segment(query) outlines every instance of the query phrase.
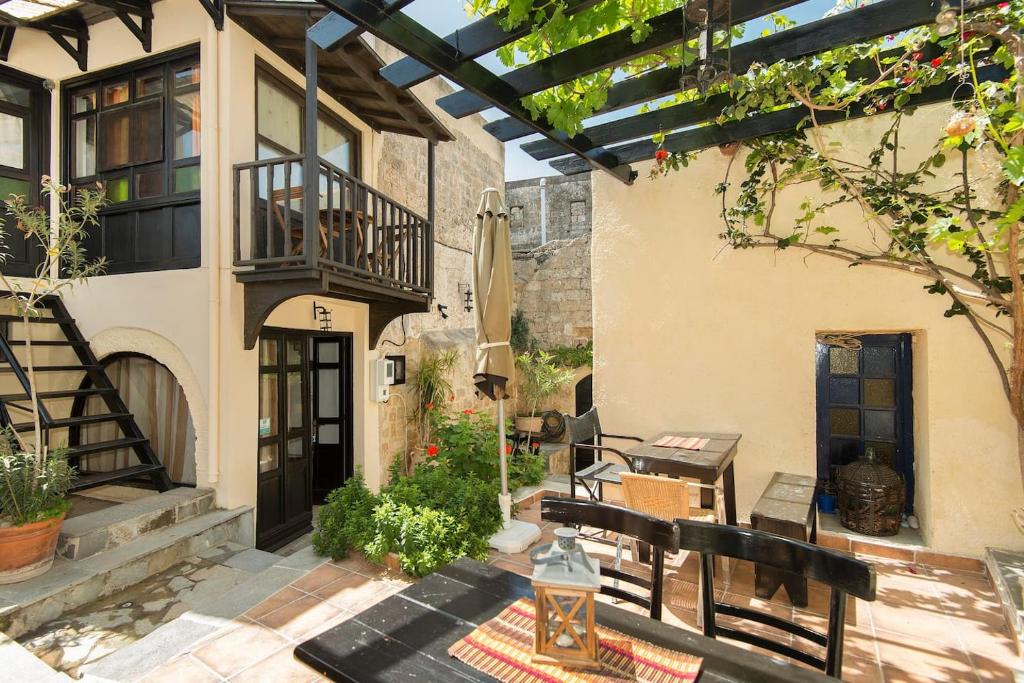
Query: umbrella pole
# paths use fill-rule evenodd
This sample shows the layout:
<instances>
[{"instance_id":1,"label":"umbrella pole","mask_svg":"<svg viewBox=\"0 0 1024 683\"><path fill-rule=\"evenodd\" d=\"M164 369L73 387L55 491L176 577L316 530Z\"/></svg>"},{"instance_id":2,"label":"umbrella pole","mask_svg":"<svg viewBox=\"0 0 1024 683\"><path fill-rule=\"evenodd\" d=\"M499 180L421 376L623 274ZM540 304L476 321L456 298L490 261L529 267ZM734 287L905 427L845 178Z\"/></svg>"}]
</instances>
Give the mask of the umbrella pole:
<instances>
[{"instance_id":1,"label":"umbrella pole","mask_svg":"<svg viewBox=\"0 0 1024 683\"><path fill-rule=\"evenodd\" d=\"M509 528L511 521L511 497L508 488L505 423L505 415L504 398L499 398L497 402L497 421L499 437L498 442L501 491L499 497L499 504L502 512L504 528Z\"/></svg>"}]
</instances>

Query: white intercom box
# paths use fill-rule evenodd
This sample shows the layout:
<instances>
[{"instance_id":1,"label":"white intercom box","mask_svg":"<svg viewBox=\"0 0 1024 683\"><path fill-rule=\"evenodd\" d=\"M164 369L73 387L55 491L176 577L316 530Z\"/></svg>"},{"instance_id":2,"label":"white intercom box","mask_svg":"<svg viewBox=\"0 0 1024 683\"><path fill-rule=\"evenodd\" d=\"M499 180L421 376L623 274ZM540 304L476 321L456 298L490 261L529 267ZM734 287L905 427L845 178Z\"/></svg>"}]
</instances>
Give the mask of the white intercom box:
<instances>
[{"instance_id":1,"label":"white intercom box","mask_svg":"<svg viewBox=\"0 0 1024 683\"><path fill-rule=\"evenodd\" d=\"M373 361L373 384L374 400L378 402L385 402L389 400L390 396L390 386L394 384L395 380L395 365L394 361L386 359L378 359Z\"/></svg>"}]
</instances>

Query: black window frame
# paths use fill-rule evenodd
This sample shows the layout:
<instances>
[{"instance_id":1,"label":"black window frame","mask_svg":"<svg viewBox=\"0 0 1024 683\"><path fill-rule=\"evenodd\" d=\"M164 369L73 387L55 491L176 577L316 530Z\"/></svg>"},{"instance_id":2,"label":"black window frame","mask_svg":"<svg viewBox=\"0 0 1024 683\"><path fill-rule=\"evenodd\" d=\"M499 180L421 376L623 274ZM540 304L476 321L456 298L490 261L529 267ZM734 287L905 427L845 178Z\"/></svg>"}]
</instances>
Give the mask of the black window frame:
<instances>
[{"instance_id":1,"label":"black window frame","mask_svg":"<svg viewBox=\"0 0 1024 683\"><path fill-rule=\"evenodd\" d=\"M305 98L302 88L261 58L256 56L253 86L254 94L254 159L259 159L259 148L261 144L276 150L283 156L303 153L305 142ZM285 151L278 144L266 137L261 136L259 128L259 81L262 76L275 83L279 88L295 97L300 110L299 134L300 148L298 152ZM342 129L350 134L353 140L351 170L347 172L352 176L361 179L361 167L362 137L360 132L318 100L318 117Z\"/></svg>"},{"instance_id":2,"label":"black window frame","mask_svg":"<svg viewBox=\"0 0 1024 683\"><path fill-rule=\"evenodd\" d=\"M202 253L201 186L193 190L174 192L174 176L178 169L195 168L201 183L202 153L181 159L174 159L175 131L175 100L177 96L194 94L201 99L202 85L200 46L196 43L114 67L93 72L65 81L61 86L61 163L64 176L72 186L92 186L97 180L104 181L126 174L128 185L128 200L109 204L101 212L101 226L92 229L84 245L90 258L108 257L106 275L201 267ZM162 97L161 116L162 123L161 160L153 162L124 164L108 171L101 171L100 114L106 111L114 111ZM74 122L94 116L96 131L96 165L92 175L73 177L74 140L73 135ZM159 213L166 235L146 235L147 239L164 242L169 253L152 259L140 246L140 231L154 229L150 217ZM162 170L162 191L159 195L135 198L137 173L158 168ZM110 220L118 220L122 232L131 223L130 242L120 250L131 255L110 259L111 236L106 233ZM104 86L127 79L130 97L126 103L103 106L102 99ZM137 97L138 77L158 71L162 72L163 84L160 93ZM199 82L176 87L173 73L191 63L198 65L200 73ZM90 90L95 92L95 107L87 112L73 113L73 96ZM186 230L175 224L179 212L192 212L192 226L186 236L179 239L179 232ZM179 251L179 242L187 246Z\"/></svg>"}]
</instances>

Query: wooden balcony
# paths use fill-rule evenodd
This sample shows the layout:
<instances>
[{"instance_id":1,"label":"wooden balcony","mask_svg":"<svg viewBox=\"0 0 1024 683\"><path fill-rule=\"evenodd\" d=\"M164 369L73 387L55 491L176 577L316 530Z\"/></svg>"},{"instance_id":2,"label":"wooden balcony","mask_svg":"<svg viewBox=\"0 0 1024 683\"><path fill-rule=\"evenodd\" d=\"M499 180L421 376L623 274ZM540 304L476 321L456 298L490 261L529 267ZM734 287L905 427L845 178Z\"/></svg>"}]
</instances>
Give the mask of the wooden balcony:
<instances>
[{"instance_id":1,"label":"wooden balcony","mask_svg":"<svg viewBox=\"0 0 1024 683\"><path fill-rule=\"evenodd\" d=\"M370 347L390 320L402 314L428 311L433 292L433 231L431 222L323 159L318 159L316 183L304 183L304 155L292 155L234 165L233 177L234 205L233 262L236 279L245 284L245 347L253 348L262 324L273 308L288 298L308 294L360 301L370 305ZM307 204L307 196L315 193L314 204Z\"/></svg>"}]
</instances>

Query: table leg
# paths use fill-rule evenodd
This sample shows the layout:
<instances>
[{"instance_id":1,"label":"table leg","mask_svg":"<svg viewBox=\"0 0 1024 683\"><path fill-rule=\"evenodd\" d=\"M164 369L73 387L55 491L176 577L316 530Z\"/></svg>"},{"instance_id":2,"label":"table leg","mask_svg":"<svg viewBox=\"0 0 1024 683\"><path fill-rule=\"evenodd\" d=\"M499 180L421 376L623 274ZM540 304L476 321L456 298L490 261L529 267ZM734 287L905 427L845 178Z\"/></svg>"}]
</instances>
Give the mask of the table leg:
<instances>
[{"instance_id":1,"label":"table leg","mask_svg":"<svg viewBox=\"0 0 1024 683\"><path fill-rule=\"evenodd\" d=\"M733 526L737 526L736 500L735 492L734 463L730 463L723 474L723 483L725 504L726 524Z\"/></svg>"}]
</instances>

